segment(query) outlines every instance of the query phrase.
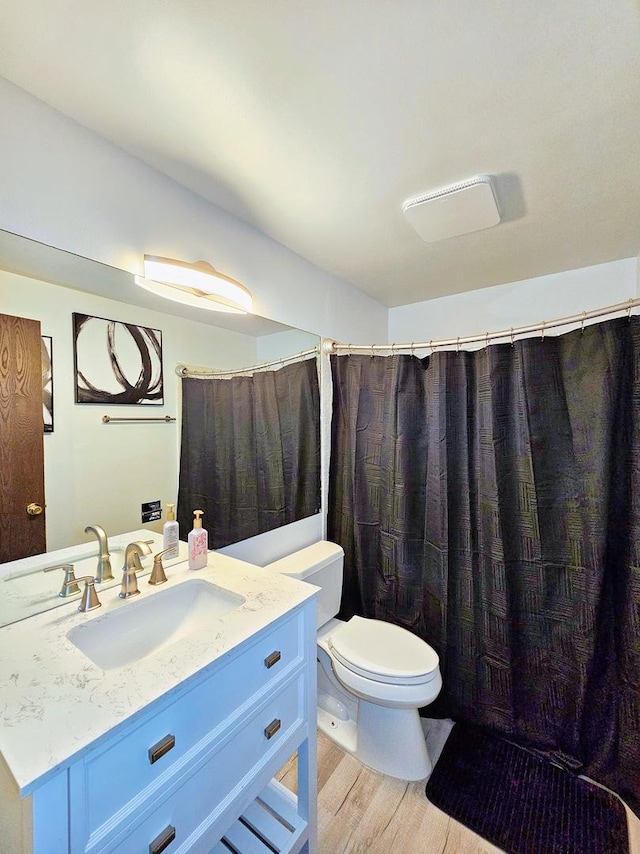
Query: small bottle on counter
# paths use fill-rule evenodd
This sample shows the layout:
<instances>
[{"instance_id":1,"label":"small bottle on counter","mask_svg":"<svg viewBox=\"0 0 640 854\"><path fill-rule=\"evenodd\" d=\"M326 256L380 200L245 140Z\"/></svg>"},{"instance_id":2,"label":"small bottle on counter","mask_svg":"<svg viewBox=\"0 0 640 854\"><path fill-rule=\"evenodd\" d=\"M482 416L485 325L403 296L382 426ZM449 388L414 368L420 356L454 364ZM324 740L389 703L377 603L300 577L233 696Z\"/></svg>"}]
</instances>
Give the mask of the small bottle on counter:
<instances>
[{"instance_id":1,"label":"small bottle on counter","mask_svg":"<svg viewBox=\"0 0 640 854\"><path fill-rule=\"evenodd\" d=\"M167 503L167 519L163 526L163 549L165 552L164 559L171 559L179 556L179 527L175 517L175 505L171 503ZM166 551L167 549L171 549L171 551Z\"/></svg>"},{"instance_id":2,"label":"small bottle on counter","mask_svg":"<svg viewBox=\"0 0 640 854\"><path fill-rule=\"evenodd\" d=\"M194 526L188 535L188 563L189 569L202 569L207 563L208 541L208 533L202 526L202 510L193 510L194 518Z\"/></svg>"}]
</instances>

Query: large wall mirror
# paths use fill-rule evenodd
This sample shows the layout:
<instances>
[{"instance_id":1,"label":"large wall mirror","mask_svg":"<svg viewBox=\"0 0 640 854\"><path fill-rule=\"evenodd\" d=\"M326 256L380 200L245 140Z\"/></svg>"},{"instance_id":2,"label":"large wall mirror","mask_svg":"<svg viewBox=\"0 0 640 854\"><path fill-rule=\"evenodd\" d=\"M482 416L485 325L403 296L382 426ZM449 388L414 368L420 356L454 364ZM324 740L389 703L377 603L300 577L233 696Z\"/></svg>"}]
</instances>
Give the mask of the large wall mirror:
<instances>
[{"instance_id":1,"label":"large wall mirror","mask_svg":"<svg viewBox=\"0 0 640 854\"><path fill-rule=\"evenodd\" d=\"M241 316L200 311L159 298L135 286L132 274L0 230L0 312L5 315L38 320L52 359L53 391L53 430L44 434L44 458L47 552L90 541L84 527L99 524L109 535L143 528L160 532L163 520L141 524L142 506L159 500L163 508L177 499L180 444L181 380L174 371L179 364L209 367L224 370L239 369L291 356L319 345L318 336L252 315ZM162 331L163 399L160 405L105 405L76 403L73 314L113 320ZM177 419L173 421L135 422L103 421L105 415L118 418L139 416Z\"/></svg>"}]
</instances>

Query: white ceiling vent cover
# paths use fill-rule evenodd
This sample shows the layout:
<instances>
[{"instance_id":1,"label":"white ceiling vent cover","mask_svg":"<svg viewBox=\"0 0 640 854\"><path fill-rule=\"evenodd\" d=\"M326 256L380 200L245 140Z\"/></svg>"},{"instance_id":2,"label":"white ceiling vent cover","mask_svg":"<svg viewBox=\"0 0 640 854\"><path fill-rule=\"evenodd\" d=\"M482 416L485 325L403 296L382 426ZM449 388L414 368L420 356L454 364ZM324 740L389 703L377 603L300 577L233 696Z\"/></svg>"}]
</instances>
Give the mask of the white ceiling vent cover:
<instances>
[{"instance_id":1,"label":"white ceiling vent cover","mask_svg":"<svg viewBox=\"0 0 640 854\"><path fill-rule=\"evenodd\" d=\"M406 200L402 209L407 219L425 242L434 242L497 225L501 220L490 176L483 175L419 196Z\"/></svg>"}]
</instances>

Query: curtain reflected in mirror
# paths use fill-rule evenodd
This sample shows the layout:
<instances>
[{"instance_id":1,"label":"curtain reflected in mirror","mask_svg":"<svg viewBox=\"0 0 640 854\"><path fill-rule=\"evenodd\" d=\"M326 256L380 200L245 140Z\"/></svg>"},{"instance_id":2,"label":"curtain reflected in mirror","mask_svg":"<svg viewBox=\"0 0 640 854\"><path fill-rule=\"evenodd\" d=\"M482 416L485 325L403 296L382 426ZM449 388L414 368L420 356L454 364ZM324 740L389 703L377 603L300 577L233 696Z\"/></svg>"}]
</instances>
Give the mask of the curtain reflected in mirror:
<instances>
[{"instance_id":1,"label":"curtain reflected in mirror","mask_svg":"<svg viewBox=\"0 0 640 854\"><path fill-rule=\"evenodd\" d=\"M316 358L290 364L279 369L232 377L228 379L186 377L182 379L182 429L178 505L178 519L182 540L193 526L193 510L204 510L203 524L209 535L209 548L220 548L315 514L320 511L320 424L319 389Z\"/></svg>"}]
</instances>

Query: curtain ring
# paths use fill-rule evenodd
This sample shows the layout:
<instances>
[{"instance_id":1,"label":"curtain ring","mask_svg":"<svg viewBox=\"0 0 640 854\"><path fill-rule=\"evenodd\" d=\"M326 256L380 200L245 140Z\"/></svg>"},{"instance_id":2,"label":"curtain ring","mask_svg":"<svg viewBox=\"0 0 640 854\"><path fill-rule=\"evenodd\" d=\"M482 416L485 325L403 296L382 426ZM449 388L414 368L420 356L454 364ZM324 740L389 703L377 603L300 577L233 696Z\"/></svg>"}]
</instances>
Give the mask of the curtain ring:
<instances>
[{"instance_id":1,"label":"curtain ring","mask_svg":"<svg viewBox=\"0 0 640 854\"><path fill-rule=\"evenodd\" d=\"M458 336L456 344L456 351L459 355L460 351L460 337Z\"/></svg>"},{"instance_id":2,"label":"curtain ring","mask_svg":"<svg viewBox=\"0 0 640 854\"><path fill-rule=\"evenodd\" d=\"M374 351L374 346L375 346L372 342L371 348L371 352L370 357L373 358L375 354Z\"/></svg>"},{"instance_id":3,"label":"curtain ring","mask_svg":"<svg viewBox=\"0 0 640 854\"><path fill-rule=\"evenodd\" d=\"M429 348L431 352L432 355L434 351L433 343L433 340L432 338L429 342Z\"/></svg>"},{"instance_id":4,"label":"curtain ring","mask_svg":"<svg viewBox=\"0 0 640 854\"><path fill-rule=\"evenodd\" d=\"M510 337L511 345L513 348L514 344L514 333L513 328L512 326L510 332Z\"/></svg>"},{"instance_id":5,"label":"curtain ring","mask_svg":"<svg viewBox=\"0 0 640 854\"><path fill-rule=\"evenodd\" d=\"M542 321L541 334L541 340L543 343L545 336L545 331L546 321Z\"/></svg>"},{"instance_id":6,"label":"curtain ring","mask_svg":"<svg viewBox=\"0 0 640 854\"><path fill-rule=\"evenodd\" d=\"M631 318L631 312L633 305L633 298L629 298L628 303L628 312L627 316L629 321Z\"/></svg>"},{"instance_id":7,"label":"curtain ring","mask_svg":"<svg viewBox=\"0 0 640 854\"><path fill-rule=\"evenodd\" d=\"M415 356L415 342L412 341L410 351L412 356Z\"/></svg>"},{"instance_id":8,"label":"curtain ring","mask_svg":"<svg viewBox=\"0 0 640 854\"><path fill-rule=\"evenodd\" d=\"M582 313L581 330L581 334L583 334L585 325L586 313L584 310Z\"/></svg>"},{"instance_id":9,"label":"curtain ring","mask_svg":"<svg viewBox=\"0 0 640 854\"><path fill-rule=\"evenodd\" d=\"M489 333L487 330L485 337L485 348L488 348L489 344Z\"/></svg>"}]
</instances>

